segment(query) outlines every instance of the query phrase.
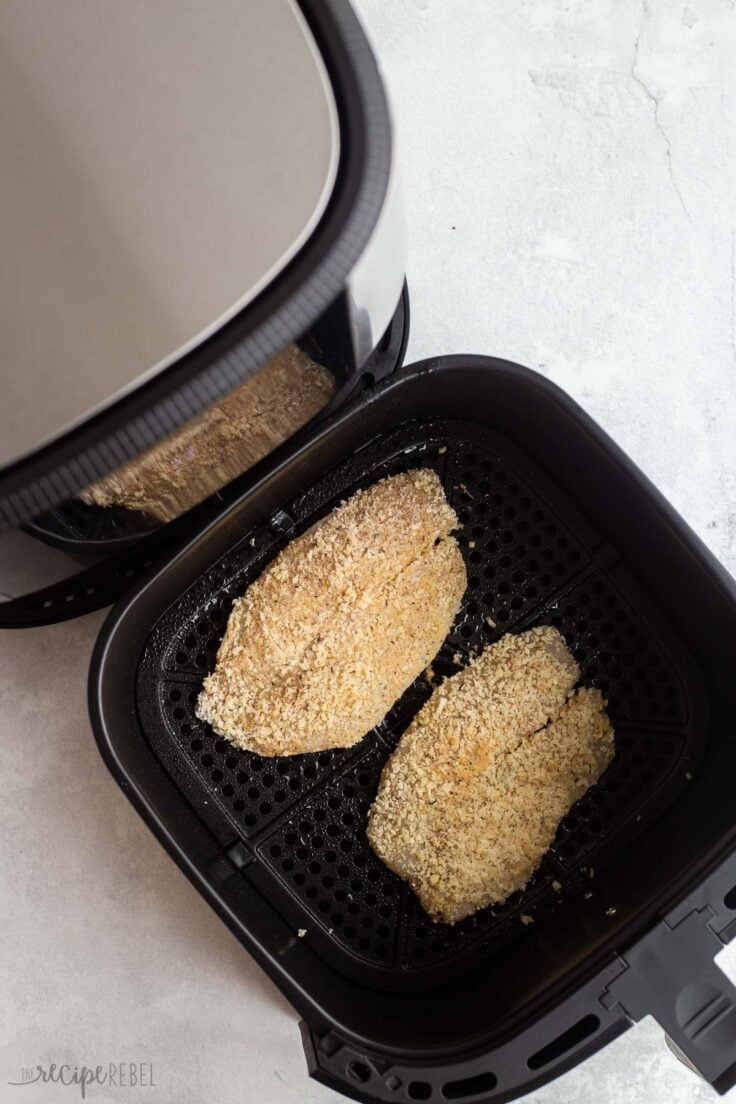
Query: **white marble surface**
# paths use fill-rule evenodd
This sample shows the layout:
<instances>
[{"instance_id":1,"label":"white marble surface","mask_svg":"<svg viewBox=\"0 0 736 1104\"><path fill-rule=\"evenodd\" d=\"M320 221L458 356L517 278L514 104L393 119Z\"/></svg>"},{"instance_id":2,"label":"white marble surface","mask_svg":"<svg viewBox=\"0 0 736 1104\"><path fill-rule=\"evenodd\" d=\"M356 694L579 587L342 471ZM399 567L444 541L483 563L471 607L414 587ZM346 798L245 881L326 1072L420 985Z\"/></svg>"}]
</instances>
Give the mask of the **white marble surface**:
<instances>
[{"instance_id":1,"label":"white marble surface","mask_svg":"<svg viewBox=\"0 0 736 1104\"><path fill-rule=\"evenodd\" d=\"M736 327L734 309L734 196L736 192L736 10L729 0L399 0L359 0L392 89L401 142L410 242L409 279L414 313L410 357L462 351L500 355L535 367L569 390L621 443L732 571L736 571ZM146 1100L162 1104L326 1104L338 1097L306 1079L295 1015L160 849L111 780L95 751L86 718L85 679L90 650L103 615L93 615L76 623L0 637L0 791L6 796L0 815L0 1104L45 1104L77 1098L73 1089L8 1086L26 1062L136 1060L154 1062L156 1090L89 1091L95 1102ZM527 1098L535 1104L705 1104L713 1094L667 1052L658 1026L645 1021L587 1064ZM3 570L0 591L16 593L33 575L22 540L0 540L0 566L15 560L15 574Z\"/></svg>"}]
</instances>

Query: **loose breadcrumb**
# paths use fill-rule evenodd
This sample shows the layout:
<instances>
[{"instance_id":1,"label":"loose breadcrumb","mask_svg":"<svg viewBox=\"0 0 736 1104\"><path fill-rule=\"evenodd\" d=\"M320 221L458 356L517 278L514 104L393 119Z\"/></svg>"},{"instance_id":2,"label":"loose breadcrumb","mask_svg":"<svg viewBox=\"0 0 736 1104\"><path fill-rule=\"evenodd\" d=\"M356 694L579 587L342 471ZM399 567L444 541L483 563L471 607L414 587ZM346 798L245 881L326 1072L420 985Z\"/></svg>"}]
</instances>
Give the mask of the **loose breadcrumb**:
<instances>
[{"instance_id":1,"label":"loose breadcrumb","mask_svg":"<svg viewBox=\"0 0 736 1104\"><path fill-rule=\"evenodd\" d=\"M81 492L80 498L89 505L118 506L143 512L161 521L171 520L224 486L271 452L324 407L334 392L335 382L331 373L313 361L294 344L266 365L254 376L162 441L98 480Z\"/></svg>"},{"instance_id":2,"label":"loose breadcrumb","mask_svg":"<svg viewBox=\"0 0 736 1104\"><path fill-rule=\"evenodd\" d=\"M268 756L296 754L352 745L383 718L390 707L436 655L453 622L467 584L463 558L451 532L457 521L434 471L422 469L390 477L354 495L283 550L242 597L234 603L214 672L206 679L196 709L197 715L237 746Z\"/></svg>"},{"instance_id":3,"label":"loose breadcrumb","mask_svg":"<svg viewBox=\"0 0 736 1104\"><path fill-rule=\"evenodd\" d=\"M384 769L376 800L369 814L368 836L375 852L395 872L409 882L432 919L452 923L489 904L501 902L526 885L553 840L558 823L577 798L594 783L613 757L613 733L599 691L582 689L565 702L580 673L557 630L541 626L518 635L506 635L467 668L444 682L416 716Z\"/></svg>"}]
</instances>

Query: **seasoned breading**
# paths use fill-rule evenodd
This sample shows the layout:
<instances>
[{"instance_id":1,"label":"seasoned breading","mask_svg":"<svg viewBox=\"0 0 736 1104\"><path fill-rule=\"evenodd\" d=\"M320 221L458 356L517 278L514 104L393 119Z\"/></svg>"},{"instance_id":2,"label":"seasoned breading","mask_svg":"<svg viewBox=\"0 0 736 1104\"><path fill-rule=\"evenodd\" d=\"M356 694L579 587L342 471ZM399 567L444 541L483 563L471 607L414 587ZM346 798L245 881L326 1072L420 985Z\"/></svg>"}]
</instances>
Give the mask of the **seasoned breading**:
<instances>
[{"instance_id":1,"label":"seasoned breading","mask_svg":"<svg viewBox=\"0 0 736 1104\"><path fill-rule=\"evenodd\" d=\"M559 822L574 801L594 783L613 757L613 733L599 691L580 690L564 704L580 672L555 628L539 627L518 635L507 635L459 674L445 681L415 717L384 769L375 802L369 814L368 835L371 845L386 865L411 884L426 911L436 920L452 923L489 904L498 903L526 885L552 841Z\"/></svg>"},{"instance_id":2,"label":"seasoned breading","mask_svg":"<svg viewBox=\"0 0 736 1104\"><path fill-rule=\"evenodd\" d=\"M334 378L326 369L314 362L296 346L291 346L266 365L253 377L163 440L87 487L79 496L87 505L120 506L144 512L161 521L171 520L224 486L271 452L324 407L335 391Z\"/></svg>"},{"instance_id":3,"label":"seasoned breading","mask_svg":"<svg viewBox=\"0 0 736 1104\"><path fill-rule=\"evenodd\" d=\"M356 494L286 547L233 607L214 671L205 681L196 709L198 716L238 746L272 757L353 745L378 722L436 654L449 631L467 585L464 561L451 531L458 523L434 471L422 469L387 478Z\"/></svg>"}]
</instances>

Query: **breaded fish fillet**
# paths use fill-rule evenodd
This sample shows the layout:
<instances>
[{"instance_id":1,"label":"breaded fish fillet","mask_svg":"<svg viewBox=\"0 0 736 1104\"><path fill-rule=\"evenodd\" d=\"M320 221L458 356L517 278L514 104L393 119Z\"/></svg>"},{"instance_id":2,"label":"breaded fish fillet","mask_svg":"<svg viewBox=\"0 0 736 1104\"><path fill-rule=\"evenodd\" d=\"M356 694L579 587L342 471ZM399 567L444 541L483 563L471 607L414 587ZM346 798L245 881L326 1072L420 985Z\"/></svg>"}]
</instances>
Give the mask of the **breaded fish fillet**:
<instances>
[{"instance_id":1,"label":"breaded fish fillet","mask_svg":"<svg viewBox=\"0 0 736 1104\"><path fill-rule=\"evenodd\" d=\"M383 771L377 797L369 815L368 838L385 865L409 882L432 919L453 923L489 904L501 902L526 884L553 840L558 823L576 799L597 779L613 757L613 733L599 691L580 690L564 704L580 672L557 630L542 626L521 634L505 636L462 672L444 682L415 717Z\"/></svg>"},{"instance_id":2,"label":"breaded fish fillet","mask_svg":"<svg viewBox=\"0 0 736 1104\"><path fill-rule=\"evenodd\" d=\"M293 344L262 368L257 374L163 440L101 478L81 492L79 497L89 505L118 506L143 512L161 521L171 520L213 493L248 469L282 443L326 405L336 388L333 376Z\"/></svg>"},{"instance_id":3,"label":"breaded fish fillet","mask_svg":"<svg viewBox=\"0 0 736 1104\"><path fill-rule=\"evenodd\" d=\"M434 471L423 469L389 477L356 494L286 547L233 606L214 671L205 681L195 712L232 743L266 756L287 755L353 745L380 720L437 653L452 624L467 584L463 558L451 531L458 523Z\"/></svg>"}]
</instances>

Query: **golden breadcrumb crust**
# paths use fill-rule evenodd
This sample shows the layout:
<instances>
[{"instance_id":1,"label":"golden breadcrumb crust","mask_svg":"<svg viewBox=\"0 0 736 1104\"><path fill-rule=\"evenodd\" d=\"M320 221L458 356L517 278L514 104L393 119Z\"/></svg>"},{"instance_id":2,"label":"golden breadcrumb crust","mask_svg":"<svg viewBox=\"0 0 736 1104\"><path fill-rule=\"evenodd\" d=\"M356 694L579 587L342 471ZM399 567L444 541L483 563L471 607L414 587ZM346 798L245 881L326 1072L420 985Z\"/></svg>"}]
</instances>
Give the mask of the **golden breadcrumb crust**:
<instances>
[{"instance_id":1,"label":"golden breadcrumb crust","mask_svg":"<svg viewBox=\"0 0 736 1104\"><path fill-rule=\"evenodd\" d=\"M458 523L436 474L427 468L389 477L356 494L286 547L233 606L214 671L205 681L195 712L235 745L269 756L288 755L352 745L381 720L392 705L434 657L450 629L467 584L463 558L451 531Z\"/></svg>"},{"instance_id":2,"label":"golden breadcrumb crust","mask_svg":"<svg viewBox=\"0 0 736 1104\"><path fill-rule=\"evenodd\" d=\"M384 768L376 800L369 814L368 838L385 865L409 882L432 919L453 923L487 905L500 902L526 885L553 839L559 822L577 798L596 781L613 757L613 734L599 691L582 689L567 700L580 673L560 634L552 627L539 627L517 635L506 635L458 674L446 680L417 714Z\"/></svg>"}]
</instances>

